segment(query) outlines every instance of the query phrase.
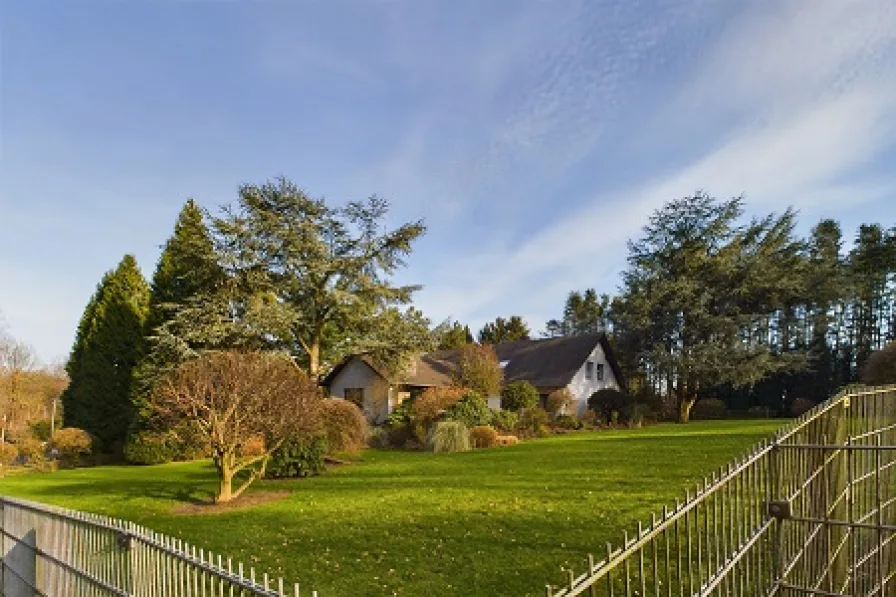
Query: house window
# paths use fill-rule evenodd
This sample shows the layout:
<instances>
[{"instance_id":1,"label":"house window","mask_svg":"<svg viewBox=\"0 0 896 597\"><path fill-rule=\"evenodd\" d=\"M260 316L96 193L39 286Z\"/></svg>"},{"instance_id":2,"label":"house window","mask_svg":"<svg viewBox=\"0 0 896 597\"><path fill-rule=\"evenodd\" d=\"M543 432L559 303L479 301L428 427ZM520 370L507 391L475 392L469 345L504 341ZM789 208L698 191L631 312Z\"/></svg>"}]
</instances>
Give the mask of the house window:
<instances>
[{"instance_id":1,"label":"house window","mask_svg":"<svg viewBox=\"0 0 896 597\"><path fill-rule=\"evenodd\" d=\"M601 364L597 364L596 375L597 373L596 377L598 381L603 381L604 379L604 364L600 363Z\"/></svg>"},{"instance_id":2,"label":"house window","mask_svg":"<svg viewBox=\"0 0 896 597\"><path fill-rule=\"evenodd\" d=\"M360 408L363 409L363 404L364 392L363 388L344 388L344 399L353 403Z\"/></svg>"},{"instance_id":3,"label":"house window","mask_svg":"<svg viewBox=\"0 0 896 597\"><path fill-rule=\"evenodd\" d=\"M585 380L592 380L594 377L594 367L595 363L591 361L587 361L585 371Z\"/></svg>"}]
</instances>

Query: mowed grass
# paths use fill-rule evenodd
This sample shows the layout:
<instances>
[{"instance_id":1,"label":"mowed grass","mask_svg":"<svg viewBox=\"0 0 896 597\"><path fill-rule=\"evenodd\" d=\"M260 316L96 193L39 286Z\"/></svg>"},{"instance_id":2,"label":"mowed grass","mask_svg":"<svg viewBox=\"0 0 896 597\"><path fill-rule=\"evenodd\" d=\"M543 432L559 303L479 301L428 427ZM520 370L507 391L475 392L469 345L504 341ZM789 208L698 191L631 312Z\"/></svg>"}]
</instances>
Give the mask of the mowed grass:
<instances>
[{"instance_id":1,"label":"mowed grass","mask_svg":"<svg viewBox=\"0 0 896 597\"><path fill-rule=\"evenodd\" d=\"M777 429L782 421L728 421L693 423L685 426L666 424L635 430L576 433L528 442L512 447L456 454L432 454L368 449L358 463L337 467L314 479L258 482L251 491L287 490L291 493L278 501L216 514L175 514L172 510L194 498L207 498L214 487L214 470L207 461L150 467L108 467L16 476L0 480L1 493L128 519L301 584L306 591L314 587L322 597L359 595L543 595L545 583L562 583L562 567L574 564L579 572L588 553L601 554L606 540L618 543L623 531L684 494L685 489Z\"/></svg>"}]
</instances>

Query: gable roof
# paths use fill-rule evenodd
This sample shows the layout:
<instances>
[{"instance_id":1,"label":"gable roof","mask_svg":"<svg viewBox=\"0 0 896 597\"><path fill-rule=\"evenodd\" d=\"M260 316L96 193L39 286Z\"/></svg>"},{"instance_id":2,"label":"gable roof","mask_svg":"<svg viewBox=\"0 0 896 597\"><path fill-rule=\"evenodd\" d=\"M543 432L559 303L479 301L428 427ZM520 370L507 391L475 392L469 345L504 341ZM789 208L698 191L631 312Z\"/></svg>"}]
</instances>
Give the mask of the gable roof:
<instances>
[{"instance_id":1,"label":"gable roof","mask_svg":"<svg viewBox=\"0 0 896 597\"><path fill-rule=\"evenodd\" d=\"M528 381L539 389L548 390L566 386L580 369L596 346L600 344L617 381L621 388L626 388L617 360L605 334L593 334L501 343L493 346L499 361L507 363L504 370L505 382ZM443 386L452 384L452 374L460 360L461 348L428 353L419 358L413 371L392 381L399 383L420 386ZM328 374L322 383L328 386L353 357L347 357ZM367 355L355 355L385 379L390 379Z\"/></svg>"}]
</instances>

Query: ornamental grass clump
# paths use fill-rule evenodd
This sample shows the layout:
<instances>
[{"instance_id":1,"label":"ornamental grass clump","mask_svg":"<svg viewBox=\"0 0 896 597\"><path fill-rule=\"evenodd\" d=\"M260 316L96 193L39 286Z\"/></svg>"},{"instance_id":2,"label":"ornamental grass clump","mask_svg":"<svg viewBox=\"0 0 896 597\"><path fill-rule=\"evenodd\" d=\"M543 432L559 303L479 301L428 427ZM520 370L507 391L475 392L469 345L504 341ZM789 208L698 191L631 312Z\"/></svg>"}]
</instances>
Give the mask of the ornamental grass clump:
<instances>
[{"instance_id":1,"label":"ornamental grass clump","mask_svg":"<svg viewBox=\"0 0 896 597\"><path fill-rule=\"evenodd\" d=\"M442 421L434 424L427 440L427 450L435 453L471 451L470 433L466 426L462 423L457 421Z\"/></svg>"}]
</instances>

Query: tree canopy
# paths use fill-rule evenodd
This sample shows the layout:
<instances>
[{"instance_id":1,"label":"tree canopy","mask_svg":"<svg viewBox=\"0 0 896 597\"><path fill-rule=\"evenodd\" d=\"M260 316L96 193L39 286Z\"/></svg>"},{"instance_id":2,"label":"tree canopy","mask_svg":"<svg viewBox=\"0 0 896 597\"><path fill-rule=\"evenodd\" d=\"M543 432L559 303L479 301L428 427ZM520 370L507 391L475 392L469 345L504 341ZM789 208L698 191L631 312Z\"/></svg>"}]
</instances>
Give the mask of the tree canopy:
<instances>
[{"instance_id":1,"label":"tree canopy","mask_svg":"<svg viewBox=\"0 0 896 597\"><path fill-rule=\"evenodd\" d=\"M392 278L412 249L413 242L426 232L422 221L407 223L390 230L385 229L389 203L375 196L340 207L329 206L323 199L313 199L289 181L283 178L259 185L247 184L240 188L238 204L224 207L222 215L211 220L218 261L227 277L220 287L182 306L167 331L186 346L274 348L289 350L315 379L321 373L323 365L335 363L347 353L367 352L387 368L400 368L408 356L404 353L430 349L432 341L428 322L419 311L407 308L418 286L395 284Z\"/></svg>"},{"instance_id":2,"label":"tree canopy","mask_svg":"<svg viewBox=\"0 0 896 597\"><path fill-rule=\"evenodd\" d=\"M449 318L434 328L433 332L438 350L459 348L467 344L473 343L474 339L468 325L462 325L459 321L451 321Z\"/></svg>"},{"instance_id":3,"label":"tree canopy","mask_svg":"<svg viewBox=\"0 0 896 597\"><path fill-rule=\"evenodd\" d=\"M530 331L528 326L520 316L515 315L505 320L503 317L496 318L494 322L490 322L485 324L478 334L478 339L480 344L495 344L520 340L525 340L530 338Z\"/></svg>"},{"instance_id":4,"label":"tree canopy","mask_svg":"<svg viewBox=\"0 0 896 597\"><path fill-rule=\"evenodd\" d=\"M643 365L668 384L678 401L680 421L685 421L701 387L725 383L738 387L757 383L771 373L784 370L795 371L806 365L805 355L797 351L776 353L769 340L782 329L778 325L792 302L802 293L799 256L803 245L793 237L794 215L791 211L741 224L742 200L738 198L722 201L700 193L668 203L653 214L640 239L629 243L628 269L623 275L623 326L632 337Z\"/></svg>"}]
</instances>

